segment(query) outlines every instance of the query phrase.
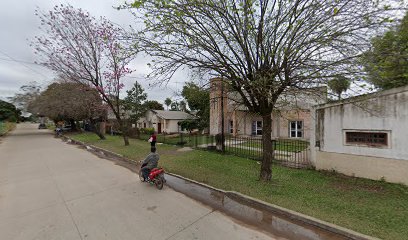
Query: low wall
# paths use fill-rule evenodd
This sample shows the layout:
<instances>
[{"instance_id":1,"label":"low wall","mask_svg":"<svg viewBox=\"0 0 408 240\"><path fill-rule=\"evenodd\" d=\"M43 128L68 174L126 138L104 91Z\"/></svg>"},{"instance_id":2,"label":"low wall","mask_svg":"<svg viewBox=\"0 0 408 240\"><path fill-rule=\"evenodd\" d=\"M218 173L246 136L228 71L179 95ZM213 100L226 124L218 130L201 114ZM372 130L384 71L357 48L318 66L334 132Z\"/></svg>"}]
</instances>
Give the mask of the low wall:
<instances>
[{"instance_id":1,"label":"low wall","mask_svg":"<svg viewBox=\"0 0 408 240\"><path fill-rule=\"evenodd\" d=\"M408 160L401 160L386 158L366 156L339 153L316 151L316 169L329 170L335 170L335 171L346 175L371 179L377 180L384 179L388 182L408 184Z\"/></svg>"}]
</instances>

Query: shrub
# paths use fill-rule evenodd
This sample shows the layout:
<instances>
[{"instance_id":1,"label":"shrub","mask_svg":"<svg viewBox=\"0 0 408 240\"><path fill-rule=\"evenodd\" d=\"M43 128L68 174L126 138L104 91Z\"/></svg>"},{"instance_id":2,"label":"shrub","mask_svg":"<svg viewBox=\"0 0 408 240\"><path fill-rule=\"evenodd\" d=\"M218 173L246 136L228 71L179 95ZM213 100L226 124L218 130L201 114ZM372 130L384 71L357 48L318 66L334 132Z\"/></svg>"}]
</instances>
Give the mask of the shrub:
<instances>
[{"instance_id":1,"label":"shrub","mask_svg":"<svg viewBox=\"0 0 408 240\"><path fill-rule=\"evenodd\" d=\"M130 128L128 132L129 137L138 138L140 137L140 130L137 128Z\"/></svg>"},{"instance_id":2,"label":"shrub","mask_svg":"<svg viewBox=\"0 0 408 240\"><path fill-rule=\"evenodd\" d=\"M14 129L16 125L16 123L12 122L4 122L0 121L0 136L2 136L6 134L8 132Z\"/></svg>"},{"instance_id":3,"label":"shrub","mask_svg":"<svg viewBox=\"0 0 408 240\"><path fill-rule=\"evenodd\" d=\"M153 128L142 128L141 127L140 132L144 134L149 134L150 135L154 133L155 129Z\"/></svg>"}]
</instances>

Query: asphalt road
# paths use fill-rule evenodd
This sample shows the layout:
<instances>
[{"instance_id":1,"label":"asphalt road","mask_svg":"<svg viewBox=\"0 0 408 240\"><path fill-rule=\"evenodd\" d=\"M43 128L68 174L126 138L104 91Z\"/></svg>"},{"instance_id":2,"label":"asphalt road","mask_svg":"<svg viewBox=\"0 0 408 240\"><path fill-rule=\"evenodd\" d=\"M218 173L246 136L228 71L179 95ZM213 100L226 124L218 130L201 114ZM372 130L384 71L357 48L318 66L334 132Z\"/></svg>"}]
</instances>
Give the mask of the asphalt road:
<instances>
[{"instance_id":1,"label":"asphalt road","mask_svg":"<svg viewBox=\"0 0 408 240\"><path fill-rule=\"evenodd\" d=\"M249 228L218 212L166 187L160 191L148 184L141 183L134 173L109 161L102 159L73 145L69 145L56 138L47 130L38 130L35 124L19 124L16 130L6 138L0 139L0 240L35 239L56 239L67 240L76 239L113 240L156 239L275 239L268 235Z\"/></svg>"}]
</instances>

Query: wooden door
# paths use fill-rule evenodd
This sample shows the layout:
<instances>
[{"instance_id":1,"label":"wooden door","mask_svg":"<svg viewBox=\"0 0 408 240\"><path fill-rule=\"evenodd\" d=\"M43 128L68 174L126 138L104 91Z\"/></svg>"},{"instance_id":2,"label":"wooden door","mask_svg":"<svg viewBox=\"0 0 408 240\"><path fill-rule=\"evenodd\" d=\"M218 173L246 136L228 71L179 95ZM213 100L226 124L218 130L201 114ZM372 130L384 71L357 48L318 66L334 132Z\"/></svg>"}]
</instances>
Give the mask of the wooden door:
<instances>
[{"instance_id":1,"label":"wooden door","mask_svg":"<svg viewBox=\"0 0 408 240\"><path fill-rule=\"evenodd\" d=\"M160 134L162 132L162 128L161 123L158 123L158 133Z\"/></svg>"}]
</instances>

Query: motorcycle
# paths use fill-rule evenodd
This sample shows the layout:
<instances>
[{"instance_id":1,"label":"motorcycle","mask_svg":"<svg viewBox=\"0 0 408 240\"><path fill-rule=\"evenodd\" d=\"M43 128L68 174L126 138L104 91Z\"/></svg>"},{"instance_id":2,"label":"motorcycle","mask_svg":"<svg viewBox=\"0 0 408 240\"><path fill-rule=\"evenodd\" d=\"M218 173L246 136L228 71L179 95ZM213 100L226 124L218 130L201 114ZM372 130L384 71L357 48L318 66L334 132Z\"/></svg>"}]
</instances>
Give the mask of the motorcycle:
<instances>
[{"instance_id":1,"label":"motorcycle","mask_svg":"<svg viewBox=\"0 0 408 240\"><path fill-rule=\"evenodd\" d=\"M55 129L55 137L59 137L62 136L62 129L58 127Z\"/></svg>"},{"instance_id":2,"label":"motorcycle","mask_svg":"<svg viewBox=\"0 0 408 240\"><path fill-rule=\"evenodd\" d=\"M150 172L147 179L145 181L141 168L139 171L139 179L143 182L147 182L151 184L153 184L160 190L162 189L164 184L166 181L164 177L164 169L160 168L153 168ZM143 165L140 167L142 168L145 166Z\"/></svg>"}]
</instances>

